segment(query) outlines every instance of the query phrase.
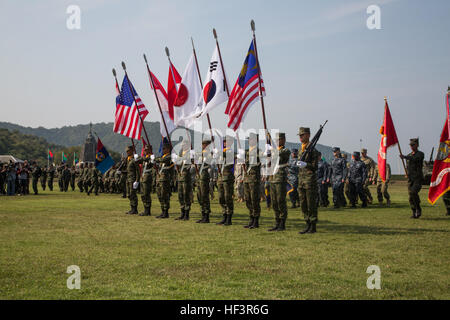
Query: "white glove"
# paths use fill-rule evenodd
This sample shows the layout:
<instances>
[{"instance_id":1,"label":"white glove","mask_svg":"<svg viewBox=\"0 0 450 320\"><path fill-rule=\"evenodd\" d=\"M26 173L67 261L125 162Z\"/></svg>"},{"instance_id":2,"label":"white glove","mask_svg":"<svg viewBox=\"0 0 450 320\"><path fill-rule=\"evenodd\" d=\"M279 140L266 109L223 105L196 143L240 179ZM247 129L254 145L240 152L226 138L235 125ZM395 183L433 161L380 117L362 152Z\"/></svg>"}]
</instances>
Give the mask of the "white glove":
<instances>
[{"instance_id":1,"label":"white glove","mask_svg":"<svg viewBox=\"0 0 450 320\"><path fill-rule=\"evenodd\" d=\"M153 155L150 156L151 162L154 162L155 158L155 155L151 154Z\"/></svg>"},{"instance_id":2,"label":"white glove","mask_svg":"<svg viewBox=\"0 0 450 320\"><path fill-rule=\"evenodd\" d=\"M218 157L218 150L217 149L213 149L213 157L212 155L213 159L217 159Z\"/></svg>"},{"instance_id":3,"label":"white glove","mask_svg":"<svg viewBox=\"0 0 450 320\"><path fill-rule=\"evenodd\" d=\"M303 168L306 167L307 163L302 161L298 161L297 164L297 165L299 168Z\"/></svg>"},{"instance_id":4,"label":"white glove","mask_svg":"<svg viewBox=\"0 0 450 320\"><path fill-rule=\"evenodd\" d=\"M137 190L136 189L138 188L139 184L139 182L135 181L133 184L133 189Z\"/></svg>"},{"instance_id":5,"label":"white glove","mask_svg":"<svg viewBox=\"0 0 450 320\"><path fill-rule=\"evenodd\" d=\"M267 156L270 152L272 150L272 146L270 144L266 144L265 146L265 150L263 154L265 156Z\"/></svg>"},{"instance_id":6,"label":"white glove","mask_svg":"<svg viewBox=\"0 0 450 320\"><path fill-rule=\"evenodd\" d=\"M190 159L194 159L195 157L195 153L196 155L195 150L190 150Z\"/></svg>"},{"instance_id":7,"label":"white glove","mask_svg":"<svg viewBox=\"0 0 450 320\"><path fill-rule=\"evenodd\" d=\"M178 156L174 153L172 153L171 156L171 160L174 162L176 162L178 158Z\"/></svg>"},{"instance_id":8,"label":"white glove","mask_svg":"<svg viewBox=\"0 0 450 320\"><path fill-rule=\"evenodd\" d=\"M134 154L134 159L137 160L138 158L138 154Z\"/></svg>"},{"instance_id":9,"label":"white glove","mask_svg":"<svg viewBox=\"0 0 450 320\"><path fill-rule=\"evenodd\" d=\"M214 148L213 151L214 154L218 154L218 149L216 148Z\"/></svg>"},{"instance_id":10,"label":"white glove","mask_svg":"<svg viewBox=\"0 0 450 320\"><path fill-rule=\"evenodd\" d=\"M238 151L237 158L241 160L243 160L245 156L245 151L243 149L239 149Z\"/></svg>"}]
</instances>

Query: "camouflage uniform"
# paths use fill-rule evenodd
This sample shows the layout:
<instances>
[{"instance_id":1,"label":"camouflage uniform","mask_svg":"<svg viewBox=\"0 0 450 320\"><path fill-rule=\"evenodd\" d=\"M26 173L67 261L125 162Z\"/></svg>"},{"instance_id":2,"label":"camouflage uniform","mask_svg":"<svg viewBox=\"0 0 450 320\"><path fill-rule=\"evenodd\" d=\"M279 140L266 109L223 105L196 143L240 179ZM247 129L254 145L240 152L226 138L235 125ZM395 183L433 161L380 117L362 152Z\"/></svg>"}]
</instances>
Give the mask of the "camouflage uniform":
<instances>
[{"instance_id":1,"label":"camouflage uniform","mask_svg":"<svg viewBox=\"0 0 450 320\"><path fill-rule=\"evenodd\" d=\"M84 164L80 164L79 171L78 179L77 181L77 185L81 193L82 191L83 193L84 188L83 190L84 181L83 180L85 172Z\"/></svg>"},{"instance_id":2,"label":"camouflage uniform","mask_svg":"<svg viewBox=\"0 0 450 320\"><path fill-rule=\"evenodd\" d=\"M119 182L118 183L118 187L122 193L122 197L125 198L127 197L127 159L125 158L126 159L122 159L118 169L121 173Z\"/></svg>"},{"instance_id":3,"label":"camouflage uniform","mask_svg":"<svg viewBox=\"0 0 450 320\"><path fill-rule=\"evenodd\" d=\"M296 208L299 206L298 183L298 179L299 167L297 166L298 156L298 152L297 148L292 150L291 158L288 169L288 183L291 189L288 192L292 206L291 208Z\"/></svg>"},{"instance_id":4,"label":"camouflage uniform","mask_svg":"<svg viewBox=\"0 0 450 320\"><path fill-rule=\"evenodd\" d=\"M33 166L31 174L32 176L32 187L35 195L39 194L38 193L38 184L39 178L41 175L41 170L39 166L34 162L34 166Z\"/></svg>"},{"instance_id":5,"label":"camouflage uniform","mask_svg":"<svg viewBox=\"0 0 450 320\"><path fill-rule=\"evenodd\" d=\"M47 170L44 166L41 170L42 173L41 178L40 180L42 189L45 191L46 187L47 177Z\"/></svg>"},{"instance_id":6,"label":"camouflage uniform","mask_svg":"<svg viewBox=\"0 0 450 320\"><path fill-rule=\"evenodd\" d=\"M72 166L70 170L70 185L73 192L75 189L75 183L76 175L76 171L74 166Z\"/></svg>"},{"instance_id":7,"label":"camouflage uniform","mask_svg":"<svg viewBox=\"0 0 450 320\"><path fill-rule=\"evenodd\" d=\"M132 185L136 182L140 183L140 170L138 165L135 160L134 155L129 155L126 159L126 180L127 178L126 186L128 197L130 204L131 210L126 214L138 214L137 207L138 207L137 188L135 189ZM126 150L134 152L134 148L130 146Z\"/></svg>"},{"instance_id":8,"label":"camouflage uniform","mask_svg":"<svg viewBox=\"0 0 450 320\"><path fill-rule=\"evenodd\" d=\"M71 178L71 174L69 168L66 166L68 165L64 165L62 172L63 189L66 193L68 190Z\"/></svg>"},{"instance_id":9,"label":"camouflage uniform","mask_svg":"<svg viewBox=\"0 0 450 320\"><path fill-rule=\"evenodd\" d=\"M211 166L212 158L210 147L211 140L204 140L202 144L203 149L201 153L200 158L201 165L199 171L199 176L198 183L199 181L199 186L197 190L197 197L199 201L201 208L202 218L196 222L199 223L209 223L209 217L211 212L210 205L210 174L209 170Z\"/></svg>"},{"instance_id":10,"label":"camouflage uniform","mask_svg":"<svg viewBox=\"0 0 450 320\"><path fill-rule=\"evenodd\" d=\"M189 220L189 215L191 207L192 193L192 185L191 166L192 166L190 154L190 146L186 145L184 149L180 151L179 158L178 173L177 177L178 181L178 198L180 205L181 215L175 220Z\"/></svg>"},{"instance_id":11,"label":"camouflage uniform","mask_svg":"<svg viewBox=\"0 0 450 320\"><path fill-rule=\"evenodd\" d=\"M372 158L368 157L367 155L365 156L363 155L367 153L367 149L361 149L362 156L361 157L361 161L363 161L366 166L367 172L367 178L363 186L363 189L369 204L373 203L373 199L371 193L369 189L369 185L370 185L375 174L375 163Z\"/></svg>"},{"instance_id":12,"label":"camouflage uniform","mask_svg":"<svg viewBox=\"0 0 450 320\"><path fill-rule=\"evenodd\" d=\"M173 178L174 172L174 164L171 159L170 150L170 145L165 144L165 146L169 151L160 157L155 159L155 163L159 164L158 165L157 184L157 194L161 207L162 213L156 218L169 218L170 201L171 191L171 182Z\"/></svg>"},{"instance_id":13,"label":"camouflage uniform","mask_svg":"<svg viewBox=\"0 0 450 320\"><path fill-rule=\"evenodd\" d=\"M99 178L101 175L100 171L91 163L89 168L88 175L86 178L90 181L90 187L87 192L87 195L90 195L91 192L94 191L95 195L98 195L99 187Z\"/></svg>"},{"instance_id":14,"label":"camouflage uniform","mask_svg":"<svg viewBox=\"0 0 450 320\"><path fill-rule=\"evenodd\" d=\"M52 190L53 192L53 183L55 172L55 168L53 164L51 164L49 169L48 172L48 186L51 192Z\"/></svg>"},{"instance_id":15,"label":"camouflage uniform","mask_svg":"<svg viewBox=\"0 0 450 320\"><path fill-rule=\"evenodd\" d=\"M231 147L227 147L226 144L227 142L230 146L233 138L229 137L224 140L221 163L218 180L219 202L222 208L223 220L216 224L223 225L227 225L227 226L232 224L232 216L234 212L234 204L233 200L234 186L234 153Z\"/></svg>"},{"instance_id":16,"label":"camouflage uniform","mask_svg":"<svg viewBox=\"0 0 450 320\"><path fill-rule=\"evenodd\" d=\"M248 224L243 227L245 228L253 229L255 228L259 228L259 219L261 211L260 203L261 199L261 164L259 155L258 140L259 142L258 135L251 132L248 139L249 149L245 153L245 163L244 192L244 196L247 208L248 207L250 219Z\"/></svg>"},{"instance_id":17,"label":"camouflage uniform","mask_svg":"<svg viewBox=\"0 0 450 320\"><path fill-rule=\"evenodd\" d=\"M143 166L142 171L142 181L141 185L142 187L142 192L141 199L143 203L144 207L144 212L139 215L144 216L151 216L151 199L152 177L151 170L154 165L153 161L154 157L151 153L151 149L147 147L146 153L148 149L148 154L136 161L138 163L142 163Z\"/></svg>"},{"instance_id":18,"label":"camouflage uniform","mask_svg":"<svg viewBox=\"0 0 450 320\"><path fill-rule=\"evenodd\" d=\"M334 207L338 208L346 205L346 201L344 195L344 182L347 178L348 171L347 164L346 160L341 156L335 156L331 163L331 180L333 192L333 199ZM341 152L338 147L333 148L333 152Z\"/></svg>"},{"instance_id":19,"label":"camouflage uniform","mask_svg":"<svg viewBox=\"0 0 450 320\"><path fill-rule=\"evenodd\" d=\"M378 200L380 204L383 203L383 197L386 199L388 207L390 204L390 196L388 192L388 187L391 176L391 169L390 165L386 163L386 180L383 182L379 173L379 171L377 175L377 194Z\"/></svg>"},{"instance_id":20,"label":"camouflage uniform","mask_svg":"<svg viewBox=\"0 0 450 320\"><path fill-rule=\"evenodd\" d=\"M420 218L421 214L420 200L419 193L422 187L423 179L423 169L424 153L418 150L416 153L412 152L405 156L404 157L407 163L408 183L408 187L409 201L411 209L413 213L412 218ZM411 139L410 144L418 143L418 139Z\"/></svg>"},{"instance_id":21,"label":"camouflage uniform","mask_svg":"<svg viewBox=\"0 0 450 320\"><path fill-rule=\"evenodd\" d=\"M269 231L281 231L285 230L285 224L288 213L286 201L287 187L287 180L289 161L291 151L287 149L284 144L278 146L278 152L275 152L276 157L271 164L275 165L273 174L269 177L270 185L270 196L272 204L272 207L274 211L276 224L273 228L269 229ZM278 133L277 141L281 138L285 140L285 133Z\"/></svg>"}]
</instances>

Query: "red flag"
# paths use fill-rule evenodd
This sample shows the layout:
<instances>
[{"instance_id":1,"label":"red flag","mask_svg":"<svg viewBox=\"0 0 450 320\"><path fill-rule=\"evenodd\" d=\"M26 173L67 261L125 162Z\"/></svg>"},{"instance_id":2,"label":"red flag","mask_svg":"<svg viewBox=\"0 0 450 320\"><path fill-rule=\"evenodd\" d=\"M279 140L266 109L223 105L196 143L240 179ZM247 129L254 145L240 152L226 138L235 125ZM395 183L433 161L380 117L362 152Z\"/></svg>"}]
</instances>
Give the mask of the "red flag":
<instances>
[{"instance_id":1,"label":"red flag","mask_svg":"<svg viewBox=\"0 0 450 320\"><path fill-rule=\"evenodd\" d=\"M175 84L180 84L182 79L181 78L181 77L171 62L169 67L168 82L168 86L167 90L168 100L168 107L169 115L172 120L174 120L174 111L173 106L175 102L177 95L177 90L178 92L177 85Z\"/></svg>"},{"instance_id":2,"label":"red flag","mask_svg":"<svg viewBox=\"0 0 450 320\"><path fill-rule=\"evenodd\" d=\"M450 91L446 96L447 117L441 135L439 148L436 159L433 166L433 170L431 180L428 197L428 201L432 204L435 204L438 199L450 189L450 177L448 173L450 172L450 138L449 133L450 117L449 113L450 111L449 107L450 99Z\"/></svg>"},{"instance_id":3,"label":"red flag","mask_svg":"<svg viewBox=\"0 0 450 320\"><path fill-rule=\"evenodd\" d=\"M378 168L380 177L384 182L386 179L386 162L387 148L398 143L398 139L389 109L388 104L386 99L385 104L385 108L383 124L380 130L381 137L380 146L378 154Z\"/></svg>"}]
</instances>

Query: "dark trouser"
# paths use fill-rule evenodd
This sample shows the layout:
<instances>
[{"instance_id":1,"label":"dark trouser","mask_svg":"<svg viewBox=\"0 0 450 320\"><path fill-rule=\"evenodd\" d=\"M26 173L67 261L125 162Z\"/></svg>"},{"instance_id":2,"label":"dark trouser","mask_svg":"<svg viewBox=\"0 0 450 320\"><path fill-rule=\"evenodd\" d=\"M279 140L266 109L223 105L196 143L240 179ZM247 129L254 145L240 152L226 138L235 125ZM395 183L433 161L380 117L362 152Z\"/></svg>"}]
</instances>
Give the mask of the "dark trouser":
<instances>
[{"instance_id":1,"label":"dark trouser","mask_svg":"<svg viewBox=\"0 0 450 320\"><path fill-rule=\"evenodd\" d=\"M45 178L41 178L40 182L41 180L41 186L44 191L45 191L46 187L46 185L47 179Z\"/></svg>"},{"instance_id":2,"label":"dark trouser","mask_svg":"<svg viewBox=\"0 0 450 320\"><path fill-rule=\"evenodd\" d=\"M68 190L68 189L70 182L70 178L65 178L63 182L64 187L64 191L67 192Z\"/></svg>"},{"instance_id":3,"label":"dark trouser","mask_svg":"<svg viewBox=\"0 0 450 320\"><path fill-rule=\"evenodd\" d=\"M19 180L20 184L20 188L19 193L24 194L24 195L27 194L27 180Z\"/></svg>"},{"instance_id":4,"label":"dark trouser","mask_svg":"<svg viewBox=\"0 0 450 320\"><path fill-rule=\"evenodd\" d=\"M322 183L322 181L320 181L317 183L318 187L318 197L317 201L318 205L323 206L321 207L326 207L329 205L328 194L328 184L326 183Z\"/></svg>"},{"instance_id":5,"label":"dark trouser","mask_svg":"<svg viewBox=\"0 0 450 320\"><path fill-rule=\"evenodd\" d=\"M91 193L94 189L94 192L97 196L98 194L98 190L99 186L97 181L93 181L93 182L90 188L89 189L88 193Z\"/></svg>"},{"instance_id":6,"label":"dark trouser","mask_svg":"<svg viewBox=\"0 0 450 320\"><path fill-rule=\"evenodd\" d=\"M151 206L151 191L152 181L153 180L149 179L147 180L146 180L141 183L142 191L141 199L145 208L150 208Z\"/></svg>"},{"instance_id":7,"label":"dark trouser","mask_svg":"<svg viewBox=\"0 0 450 320\"><path fill-rule=\"evenodd\" d=\"M10 195L15 195L15 180L8 180L7 183L7 195L12 196Z\"/></svg>"},{"instance_id":8,"label":"dark trouser","mask_svg":"<svg viewBox=\"0 0 450 320\"><path fill-rule=\"evenodd\" d=\"M378 182L377 185L377 194L378 200L381 204L383 201L383 197L387 200L391 199L390 198L390 196L388 192L388 184L387 184L384 182Z\"/></svg>"},{"instance_id":9,"label":"dark trouser","mask_svg":"<svg viewBox=\"0 0 450 320\"><path fill-rule=\"evenodd\" d=\"M52 190L53 192L53 179L55 178L51 177L48 179L48 186L51 192Z\"/></svg>"},{"instance_id":10,"label":"dark trouser","mask_svg":"<svg viewBox=\"0 0 450 320\"><path fill-rule=\"evenodd\" d=\"M443 196L443 201L445 205L447 212L448 215L450 212L450 191L447 191Z\"/></svg>"},{"instance_id":11,"label":"dark trouser","mask_svg":"<svg viewBox=\"0 0 450 320\"><path fill-rule=\"evenodd\" d=\"M364 206L366 204L367 200L366 195L364 191L363 186L361 182L349 182L350 197L351 195L350 201L353 207L354 205L355 207L358 196L361 200Z\"/></svg>"},{"instance_id":12,"label":"dark trouser","mask_svg":"<svg viewBox=\"0 0 450 320\"><path fill-rule=\"evenodd\" d=\"M211 212L210 205L210 184L209 180L204 180L200 179L199 182L199 186L197 191L197 195L201 208L202 213L208 214Z\"/></svg>"},{"instance_id":13,"label":"dark trouser","mask_svg":"<svg viewBox=\"0 0 450 320\"><path fill-rule=\"evenodd\" d=\"M137 189L134 189L133 186L134 181L127 181L126 187L127 187L128 198L130 202L130 206L135 207L133 206L137 207L138 206Z\"/></svg>"},{"instance_id":14,"label":"dark trouser","mask_svg":"<svg viewBox=\"0 0 450 320\"><path fill-rule=\"evenodd\" d=\"M84 183L83 180L78 180L77 183L78 187L81 193L82 191L83 193L83 187Z\"/></svg>"},{"instance_id":15,"label":"dark trouser","mask_svg":"<svg viewBox=\"0 0 450 320\"><path fill-rule=\"evenodd\" d=\"M420 200L419 193L422 187L422 185L421 181L408 181L408 188L409 200L410 206L412 210L419 210L421 209L420 204Z\"/></svg>"},{"instance_id":16,"label":"dark trouser","mask_svg":"<svg viewBox=\"0 0 450 320\"><path fill-rule=\"evenodd\" d=\"M191 202L192 196L191 198L192 188L192 183L189 181L178 181L178 197L180 205L180 209L183 210L187 210L189 211L191 207Z\"/></svg>"},{"instance_id":17,"label":"dark trouser","mask_svg":"<svg viewBox=\"0 0 450 320\"><path fill-rule=\"evenodd\" d=\"M333 200L334 206L338 207L347 205L346 204L346 201L344 195L344 183L341 181L334 181L333 184L332 188L333 192Z\"/></svg>"},{"instance_id":18,"label":"dark trouser","mask_svg":"<svg viewBox=\"0 0 450 320\"><path fill-rule=\"evenodd\" d=\"M260 206L261 196L260 181L256 181L258 182L244 182L244 196L246 203L246 205L249 211L249 215L252 217L259 217L260 215L261 210Z\"/></svg>"},{"instance_id":19,"label":"dark trouser","mask_svg":"<svg viewBox=\"0 0 450 320\"><path fill-rule=\"evenodd\" d=\"M32 184L33 192L36 194L38 194L38 180L37 178L33 178L32 180Z\"/></svg>"},{"instance_id":20,"label":"dark trouser","mask_svg":"<svg viewBox=\"0 0 450 320\"><path fill-rule=\"evenodd\" d=\"M75 189L75 178L71 178L70 181L70 185L73 192Z\"/></svg>"},{"instance_id":21,"label":"dark trouser","mask_svg":"<svg viewBox=\"0 0 450 320\"><path fill-rule=\"evenodd\" d=\"M158 199L160 203L162 211L171 209L170 208L170 204L171 188L171 182L172 181L169 180L165 181L157 181L157 193Z\"/></svg>"},{"instance_id":22,"label":"dark trouser","mask_svg":"<svg viewBox=\"0 0 450 320\"><path fill-rule=\"evenodd\" d=\"M234 210L233 196L234 190L234 180L230 180L228 181L223 181L218 183L219 198L219 202L222 208L222 213L228 215L232 215Z\"/></svg>"},{"instance_id":23,"label":"dark trouser","mask_svg":"<svg viewBox=\"0 0 450 320\"><path fill-rule=\"evenodd\" d=\"M270 191L272 206L275 216L276 219L287 219L288 212L287 208L286 199L286 192L287 194L286 186L286 182L271 182L270 187Z\"/></svg>"},{"instance_id":24,"label":"dark trouser","mask_svg":"<svg viewBox=\"0 0 450 320\"><path fill-rule=\"evenodd\" d=\"M312 223L317 222L318 218L317 201L316 197L318 192L317 189L317 184L313 183L312 185L308 186L299 186L298 190L300 199L300 204L304 217L305 221Z\"/></svg>"}]
</instances>

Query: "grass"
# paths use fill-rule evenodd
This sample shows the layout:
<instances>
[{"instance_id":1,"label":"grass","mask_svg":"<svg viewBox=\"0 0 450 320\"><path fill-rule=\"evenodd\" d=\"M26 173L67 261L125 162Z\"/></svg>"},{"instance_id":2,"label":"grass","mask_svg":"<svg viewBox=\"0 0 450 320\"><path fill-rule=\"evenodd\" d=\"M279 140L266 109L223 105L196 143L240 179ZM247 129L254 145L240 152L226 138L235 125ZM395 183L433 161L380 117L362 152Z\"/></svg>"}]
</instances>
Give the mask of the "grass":
<instances>
[{"instance_id":1,"label":"grass","mask_svg":"<svg viewBox=\"0 0 450 320\"><path fill-rule=\"evenodd\" d=\"M446 216L442 201L434 208L426 202L427 187L421 191L423 214L421 219L410 219L406 186L396 181L390 188L393 205L389 208L372 205L367 209L346 209L338 211L320 208L317 235L298 235L304 224L299 208L289 210L286 232L266 232L273 223L273 212L266 209L262 202L261 227L257 230L248 230L241 227L248 221L247 210L243 204L237 202L233 226L227 227L193 223L200 217L198 203L194 203L190 222L173 221L179 214L176 194L172 195L171 219L154 219L160 212L159 203L153 194L152 217L129 216L123 213L129 209L127 200L117 195L101 194L97 197L73 192L46 191L36 196L0 197L0 299L450 299L450 217ZM66 286L67 275L66 270L69 265L78 265L81 270L81 290L69 290ZM369 265L378 265L381 270L381 290L369 290L366 286L367 275L366 270ZM212 222L217 222L221 217L217 197L212 202Z\"/></svg>"}]
</instances>

